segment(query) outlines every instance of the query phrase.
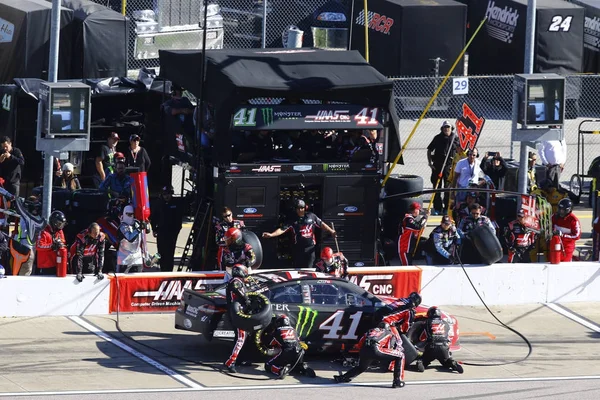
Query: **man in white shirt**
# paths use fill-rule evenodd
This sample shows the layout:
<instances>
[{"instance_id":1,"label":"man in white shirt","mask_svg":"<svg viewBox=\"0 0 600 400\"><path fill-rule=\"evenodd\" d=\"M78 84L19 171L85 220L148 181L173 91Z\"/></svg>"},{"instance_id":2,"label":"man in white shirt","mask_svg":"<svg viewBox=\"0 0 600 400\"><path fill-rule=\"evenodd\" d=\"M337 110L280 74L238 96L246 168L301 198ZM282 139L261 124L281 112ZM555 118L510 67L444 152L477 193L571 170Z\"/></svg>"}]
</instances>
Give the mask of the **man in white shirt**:
<instances>
[{"instance_id":1,"label":"man in white shirt","mask_svg":"<svg viewBox=\"0 0 600 400\"><path fill-rule=\"evenodd\" d=\"M477 185L482 171L481 170L479 162L477 160L479 156L478 150L477 148L467 151L467 157L458 161L455 167L452 187L457 188L467 188L472 185ZM461 192L453 192L453 197L455 198L455 202L461 202L465 200L466 196L466 191Z\"/></svg>"},{"instance_id":2,"label":"man in white shirt","mask_svg":"<svg viewBox=\"0 0 600 400\"><path fill-rule=\"evenodd\" d=\"M567 155L567 147L565 139L561 140L554 140L542 142L538 142L536 145L537 150L542 163L546 168L546 178L552 180L557 188L560 186L560 175L564 168L564 164L566 163Z\"/></svg>"}]
</instances>

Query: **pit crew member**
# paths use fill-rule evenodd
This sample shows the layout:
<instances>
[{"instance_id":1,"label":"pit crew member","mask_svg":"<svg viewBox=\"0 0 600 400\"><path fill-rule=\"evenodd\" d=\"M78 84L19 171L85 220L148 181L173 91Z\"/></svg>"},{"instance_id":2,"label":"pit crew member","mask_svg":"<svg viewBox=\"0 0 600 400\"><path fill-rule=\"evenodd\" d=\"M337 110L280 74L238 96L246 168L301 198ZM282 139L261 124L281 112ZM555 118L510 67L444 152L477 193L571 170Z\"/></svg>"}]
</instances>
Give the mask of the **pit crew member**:
<instances>
[{"instance_id":1,"label":"pit crew member","mask_svg":"<svg viewBox=\"0 0 600 400\"><path fill-rule=\"evenodd\" d=\"M232 279L227 283L226 292L227 306L230 310L232 302L238 302L247 307L251 304L247 294L248 289L246 283L249 273L248 268L242 264L235 264L231 271ZM232 352L230 356L224 365L230 373L237 373L235 365L238 356L245 342L248 332L235 328L236 338Z\"/></svg>"},{"instance_id":2,"label":"pit crew member","mask_svg":"<svg viewBox=\"0 0 600 400\"><path fill-rule=\"evenodd\" d=\"M527 263L531 261L529 254L529 251L532 249L536 242L536 233L526 226L524 222L525 216L524 210L520 210L517 214L517 219L509 223L505 228L504 236L508 250L508 263Z\"/></svg>"},{"instance_id":3,"label":"pit crew member","mask_svg":"<svg viewBox=\"0 0 600 400\"><path fill-rule=\"evenodd\" d=\"M314 266L317 272L321 272L330 274L337 277L347 278L348 274L348 261L345 257L342 252L338 252L334 253L330 247L324 247L321 252L319 260L315 262Z\"/></svg>"},{"instance_id":4,"label":"pit crew member","mask_svg":"<svg viewBox=\"0 0 600 400\"><path fill-rule=\"evenodd\" d=\"M60 250L66 247L66 242L63 230L67 222L65 215L60 211L57 210L52 212L49 217L48 224L40 234L36 243L37 261L36 275L56 275L57 271L57 257Z\"/></svg>"},{"instance_id":5,"label":"pit crew member","mask_svg":"<svg viewBox=\"0 0 600 400\"><path fill-rule=\"evenodd\" d=\"M84 273L92 273L99 280L103 279L102 269L104 264L105 242L106 244L105 235L100 230L100 226L94 222L89 227L78 234L76 238L74 246L75 253L73 258L73 262L76 267L76 279L81 283L84 278Z\"/></svg>"},{"instance_id":6,"label":"pit crew member","mask_svg":"<svg viewBox=\"0 0 600 400\"><path fill-rule=\"evenodd\" d=\"M446 265L453 264L455 260L455 254L459 249L462 238L462 233L453 223L451 219L448 215L442 216L441 224L432 231L427 246L428 264L433 265Z\"/></svg>"},{"instance_id":7,"label":"pit crew member","mask_svg":"<svg viewBox=\"0 0 600 400\"><path fill-rule=\"evenodd\" d=\"M575 247L576 242L581 236L581 225L579 219L572 212L573 205L571 199L562 199L558 204L558 211L552 215L552 224L554 233L559 235L562 241L564 250L561 257L561 262L568 262L572 261L572 257Z\"/></svg>"},{"instance_id":8,"label":"pit crew member","mask_svg":"<svg viewBox=\"0 0 600 400\"><path fill-rule=\"evenodd\" d=\"M231 228L237 228L243 231L245 229L245 225L243 221L239 220L233 218L232 210L228 207L224 207L222 211L222 220L215 220L215 241L218 246L225 246L225 235L227 231Z\"/></svg>"},{"instance_id":9,"label":"pit crew member","mask_svg":"<svg viewBox=\"0 0 600 400\"><path fill-rule=\"evenodd\" d=\"M449 345L450 341L449 337L450 327L448 323L443 320L441 311L438 307L434 306L428 309L427 314L427 319L425 328L421 334L420 341L424 347L420 349L423 353L420 359L417 360L417 368L421 373L429 366L432 361L437 359L441 365L451 370L457 371L462 374L464 371L462 366L453 359L449 350Z\"/></svg>"},{"instance_id":10,"label":"pit crew member","mask_svg":"<svg viewBox=\"0 0 600 400\"><path fill-rule=\"evenodd\" d=\"M417 202L413 202L409 207L409 211L405 216L399 228L398 251L402 265L407 266L412 264L412 255L417 242L417 238L424 227L426 227L428 215L420 215L421 209L421 205Z\"/></svg>"},{"instance_id":11,"label":"pit crew member","mask_svg":"<svg viewBox=\"0 0 600 400\"><path fill-rule=\"evenodd\" d=\"M219 247L217 258L217 263L220 270L225 271L237 264L243 264L250 269L256 262L256 255L251 245L243 241L241 229L235 228L229 228L224 236L225 246ZM230 277L226 276L226 280Z\"/></svg>"}]
</instances>

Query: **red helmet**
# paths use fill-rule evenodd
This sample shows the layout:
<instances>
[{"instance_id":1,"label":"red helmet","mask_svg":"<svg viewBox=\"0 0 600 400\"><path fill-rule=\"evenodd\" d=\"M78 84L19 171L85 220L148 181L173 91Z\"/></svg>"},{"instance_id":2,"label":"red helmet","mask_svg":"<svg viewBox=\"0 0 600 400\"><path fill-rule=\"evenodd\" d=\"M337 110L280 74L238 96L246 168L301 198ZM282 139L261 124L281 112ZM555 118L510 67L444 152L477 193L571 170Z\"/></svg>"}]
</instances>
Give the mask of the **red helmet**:
<instances>
[{"instance_id":1,"label":"red helmet","mask_svg":"<svg viewBox=\"0 0 600 400\"><path fill-rule=\"evenodd\" d=\"M413 211L416 210L420 210L422 208L421 204L417 202L410 203L409 210Z\"/></svg>"},{"instance_id":2,"label":"red helmet","mask_svg":"<svg viewBox=\"0 0 600 400\"><path fill-rule=\"evenodd\" d=\"M241 264L235 264L232 269L232 273L230 274L234 277L237 277L242 279L246 279L248 277L249 273L248 269L245 265Z\"/></svg>"},{"instance_id":3,"label":"red helmet","mask_svg":"<svg viewBox=\"0 0 600 400\"><path fill-rule=\"evenodd\" d=\"M234 243L237 244L241 244L242 240L242 233L240 229L231 227L233 228L228 229L224 236L225 242L227 246L228 246Z\"/></svg>"},{"instance_id":4,"label":"red helmet","mask_svg":"<svg viewBox=\"0 0 600 400\"><path fill-rule=\"evenodd\" d=\"M331 265L333 261L333 250L329 247L324 247L321 252L320 257L327 265Z\"/></svg>"},{"instance_id":5,"label":"red helmet","mask_svg":"<svg viewBox=\"0 0 600 400\"><path fill-rule=\"evenodd\" d=\"M124 154L120 152L116 152L114 155L114 158L115 162L125 162L125 156Z\"/></svg>"}]
</instances>

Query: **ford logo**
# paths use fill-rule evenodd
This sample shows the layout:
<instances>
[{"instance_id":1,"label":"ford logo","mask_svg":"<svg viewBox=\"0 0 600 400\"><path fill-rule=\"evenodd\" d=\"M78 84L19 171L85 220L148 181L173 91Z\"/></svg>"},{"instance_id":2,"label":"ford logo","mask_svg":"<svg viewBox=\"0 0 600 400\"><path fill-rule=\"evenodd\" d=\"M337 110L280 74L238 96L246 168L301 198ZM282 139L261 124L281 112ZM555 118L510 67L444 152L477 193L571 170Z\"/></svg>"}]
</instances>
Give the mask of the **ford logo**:
<instances>
[{"instance_id":1,"label":"ford logo","mask_svg":"<svg viewBox=\"0 0 600 400\"><path fill-rule=\"evenodd\" d=\"M373 168L373 164L368 164L364 167L367 168Z\"/></svg>"},{"instance_id":2,"label":"ford logo","mask_svg":"<svg viewBox=\"0 0 600 400\"><path fill-rule=\"evenodd\" d=\"M246 208L243 210L244 214L253 214L257 212L257 209L255 208Z\"/></svg>"},{"instance_id":3,"label":"ford logo","mask_svg":"<svg viewBox=\"0 0 600 400\"><path fill-rule=\"evenodd\" d=\"M344 211L347 212L355 212L359 209L357 207L353 206L348 206L344 208Z\"/></svg>"},{"instance_id":4,"label":"ford logo","mask_svg":"<svg viewBox=\"0 0 600 400\"><path fill-rule=\"evenodd\" d=\"M364 265L364 263L362 262L356 262L354 265L357 267L363 267Z\"/></svg>"},{"instance_id":5,"label":"ford logo","mask_svg":"<svg viewBox=\"0 0 600 400\"><path fill-rule=\"evenodd\" d=\"M310 165L297 165L293 167L294 172L295 171L299 171L303 172L312 170L312 166Z\"/></svg>"}]
</instances>

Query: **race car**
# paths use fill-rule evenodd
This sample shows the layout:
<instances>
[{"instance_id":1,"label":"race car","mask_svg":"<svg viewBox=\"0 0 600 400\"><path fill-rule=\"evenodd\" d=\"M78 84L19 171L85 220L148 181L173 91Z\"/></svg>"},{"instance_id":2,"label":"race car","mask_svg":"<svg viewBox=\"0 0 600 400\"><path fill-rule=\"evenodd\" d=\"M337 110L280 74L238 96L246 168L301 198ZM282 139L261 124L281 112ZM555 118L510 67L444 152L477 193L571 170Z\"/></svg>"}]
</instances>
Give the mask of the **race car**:
<instances>
[{"instance_id":1,"label":"race car","mask_svg":"<svg viewBox=\"0 0 600 400\"><path fill-rule=\"evenodd\" d=\"M286 314L295 327L301 339L309 345L309 350L318 352L348 350L352 349L360 337L386 314L397 299L374 295L348 280L317 272L291 270L252 274L249 279L250 283L250 291L262 294L267 297L272 305L272 310L275 315ZM185 290L175 316L175 328L201 333L208 341L214 338L234 340L234 330L229 317L225 295L226 283L209 292L196 292L189 289ZM428 307L420 304L415 313L415 323L406 336L414 343L419 340ZM450 350L455 351L460 349L458 322L454 316L443 314L443 318L450 324Z\"/></svg>"}]
</instances>

